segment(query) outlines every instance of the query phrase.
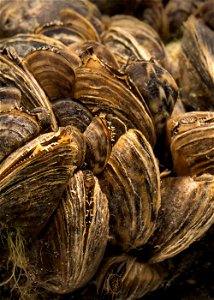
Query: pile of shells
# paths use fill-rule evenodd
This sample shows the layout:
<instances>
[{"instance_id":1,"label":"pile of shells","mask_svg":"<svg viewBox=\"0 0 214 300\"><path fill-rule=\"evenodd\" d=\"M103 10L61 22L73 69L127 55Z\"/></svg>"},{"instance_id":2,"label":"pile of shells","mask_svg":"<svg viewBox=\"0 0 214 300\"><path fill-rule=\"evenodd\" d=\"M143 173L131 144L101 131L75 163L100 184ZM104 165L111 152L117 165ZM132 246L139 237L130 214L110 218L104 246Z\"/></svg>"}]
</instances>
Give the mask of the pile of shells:
<instances>
[{"instance_id":1,"label":"pile of shells","mask_svg":"<svg viewBox=\"0 0 214 300\"><path fill-rule=\"evenodd\" d=\"M41 291L51 293L50 299L58 299L56 294L66 294L91 285L95 286L93 299L138 299L160 287L166 275L162 262L178 254L202 236L214 222L214 52L213 1L158 1L132 1L112 1L103 0L90 2L85 0L74 1L32 0L25 1L11 0L1 0L0 13L0 222L1 244L0 254L1 288L9 290L11 299L41 298ZM18 250L18 242L23 243L24 253L22 259ZM29 279L32 284L24 289ZM21 260L26 262L23 268Z\"/></svg>"}]
</instances>

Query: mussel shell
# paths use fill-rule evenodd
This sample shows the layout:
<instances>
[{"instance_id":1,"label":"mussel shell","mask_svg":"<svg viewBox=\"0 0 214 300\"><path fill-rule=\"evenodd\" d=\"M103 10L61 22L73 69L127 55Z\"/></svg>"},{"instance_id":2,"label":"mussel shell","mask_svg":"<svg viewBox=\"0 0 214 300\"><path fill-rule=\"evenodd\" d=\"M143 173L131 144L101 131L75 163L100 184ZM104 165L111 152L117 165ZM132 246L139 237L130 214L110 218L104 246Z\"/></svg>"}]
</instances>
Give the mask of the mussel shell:
<instances>
[{"instance_id":1,"label":"mussel shell","mask_svg":"<svg viewBox=\"0 0 214 300\"><path fill-rule=\"evenodd\" d=\"M214 179L212 175L208 174L197 177L173 177L163 178L161 182L161 208L159 212L156 229L147 246L149 245L151 256L150 262L154 263L159 262L174 256L185 249L191 244L202 236L210 227L214 222L214 207L213 203L214 197Z\"/></svg>"},{"instance_id":2,"label":"mussel shell","mask_svg":"<svg viewBox=\"0 0 214 300\"><path fill-rule=\"evenodd\" d=\"M110 156L112 145L111 147L111 142L112 136L111 129L108 124L104 116L99 116L101 117L94 117L92 121L85 131L84 134L86 141L86 147L87 145L85 162L86 162L89 169L93 171L94 174L98 174L102 172L104 169L107 163Z\"/></svg>"},{"instance_id":3,"label":"mussel shell","mask_svg":"<svg viewBox=\"0 0 214 300\"><path fill-rule=\"evenodd\" d=\"M30 111L31 110L38 107L42 107L46 108L50 116L51 126L53 130L57 130L57 126L55 117L52 110L51 106L44 92L30 72L27 70L21 62L20 59L14 49L5 48L5 49L0 50L0 66L1 64L0 73L0 86L13 86L19 89L22 95L21 100L21 105L26 109Z\"/></svg>"},{"instance_id":4,"label":"mussel shell","mask_svg":"<svg viewBox=\"0 0 214 300\"><path fill-rule=\"evenodd\" d=\"M155 127L158 135L163 134L164 130L165 132L166 121L170 116L178 96L178 87L175 81L168 71L162 67L154 60L147 61L142 60L130 61L124 69L124 71L128 76L132 84L134 84L142 95L146 102L154 119Z\"/></svg>"},{"instance_id":5,"label":"mussel shell","mask_svg":"<svg viewBox=\"0 0 214 300\"><path fill-rule=\"evenodd\" d=\"M84 0L78 0L80 1L72 0L69 1L65 0L58 1L54 0L30 0L21 2L18 0L9 1L7 0L2 0L0 10L0 36L11 36L18 33L32 33L39 25L46 24L54 20L59 20L61 12L68 9L72 11L73 10L77 12L89 20L100 33L103 29L103 25L101 19L101 15L97 7L93 4L88 1Z\"/></svg>"},{"instance_id":6,"label":"mussel shell","mask_svg":"<svg viewBox=\"0 0 214 300\"><path fill-rule=\"evenodd\" d=\"M44 231L44 235L33 245L32 253L33 257L31 261L35 262L34 268L37 282L44 288L52 292L61 294L71 292L85 285L92 277L95 273L103 257L107 242L108 236L108 224L109 220L108 205L106 197L100 189L98 181L90 171L80 171L70 178L66 191L56 211Z\"/></svg>"},{"instance_id":7,"label":"mussel shell","mask_svg":"<svg viewBox=\"0 0 214 300\"><path fill-rule=\"evenodd\" d=\"M36 137L39 133L41 128L34 118L28 114L14 109L13 111L4 113L0 113L0 162L11 153L26 143L30 140ZM1 107L1 100L0 105Z\"/></svg>"},{"instance_id":8,"label":"mussel shell","mask_svg":"<svg viewBox=\"0 0 214 300\"><path fill-rule=\"evenodd\" d=\"M200 175L204 173L209 173L214 175L214 112L189 112L170 119L168 122L168 139L170 146L174 168L178 176L187 175Z\"/></svg>"},{"instance_id":9,"label":"mussel shell","mask_svg":"<svg viewBox=\"0 0 214 300\"><path fill-rule=\"evenodd\" d=\"M29 142L12 153L1 163L0 168L0 227L9 229L12 228L20 228L24 237L33 237L39 233L50 217L60 201L62 194L71 175L77 167L77 158L80 154L81 150L72 133L72 127L61 128L56 133L52 132L41 135Z\"/></svg>"},{"instance_id":10,"label":"mussel shell","mask_svg":"<svg viewBox=\"0 0 214 300\"><path fill-rule=\"evenodd\" d=\"M101 187L107 197L109 202L110 218L110 230L111 242L118 245L124 250L136 248L145 244L154 231L160 203L160 186L159 171L157 163L151 147L142 133L136 130L128 130L126 134L122 135L113 147L109 160L105 169L99 177Z\"/></svg>"},{"instance_id":11,"label":"mussel shell","mask_svg":"<svg viewBox=\"0 0 214 300\"><path fill-rule=\"evenodd\" d=\"M21 99L21 91L18 89L12 86L7 86L9 87L0 87L0 113L4 112L8 112L12 110L20 107Z\"/></svg>"},{"instance_id":12,"label":"mussel shell","mask_svg":"<svg viewBox=\"0 0 214 300\"><path fill-rule=\"evenodd\" d=\"M88 40L83 42L77 43L74 44L69 46L69 49L79 56L80 58L84 60L94 54L98 59L106 65L108 65L112 67L112 68L119 69L119 64L118 64L116 59L111 51L104 45L96 41L95 41Z\"/></svg>"},{"instance_id":13,"label":"mussel shell","mask_svg":"<svg viewBox=\"0 0 214 300\"><path fill-rule=\"evenodd\" d=\"M116 15L111 18L111 21L107 29L101 36L103 43L110 49L117 59L120 65L126 64L130 57L134 57L138 59L143 59L148 60L152 57L158 60L165 65L167 59L164 46L158 34L151 26L140 20L131 16L123 15Z\"/></svg>"},{"instance_id":14,"label":"mussel shell","mask_svg":"<svg viewBox=\"0 0 214 300\"><path fill-rule=\"evenodd\" d=\"M51 48L42 48L31 52L23 58L23 63L26 67L33 75L39 83L51 101L58 98L63 97L67 97L72 96L73 87L75 78L74 68L80 64L80 59L73 53L62 50Z\"/></svg>"},{"instance_id":15,"label":"mussel shell","mask_svg":"<svg viewBox=\"0 0 214 300\"><path fill-rule=\"evenodd\" d=\"M128 86L124 74L120 76L117 70L110 68L98 59L95 55L92 55L85 61L84 65L76 69L76 78L74 90L74 97L78 99L92 111L93 113L100 109L111 109L116 114L119 112L118 118L121 114L127 119L131 121L135 128L142 132L153 146L155 142L155 132L152 118L151 117L147 106L143 98ZM116 132L117 128L115 128Z\"/></svg>"},{"instance_id":16,"label":"mussel shell","mask_svg":"<svg viewBox=\"0 0 214 300\"><path fill-rule=\"evenodd\" d=\"M11 47L15 49L18 55L18 56L23 57L30 51L34 49L36 49L47 46L61 49L65 47L61 42L41 34L35 34L31 33L33 34L18 34L11 37L10 38L0 39L0 47L2 48L6 48Z\"/></svg>"},{"instance_id":17,"label":"mussel shell","mask_svg":"<svg viewBox=\"0 0 214 300\"><path fill-rule=\"evenodd\" d=\"M159 265L150 265L143 263L138 262L136 258L131 256L123 255L120 256L110 257L104 261L104 262L94 281L97 287L98 292L101 297L108 297L112 299L119 300L130 300L139 299L149 292L153 291L159 287L162 282L163 278L163 273Z\"/></svg>"},{"instance_id":18,"label":"mussel shell","mask_svg":"<svg viewBox=\"0 0 214 300\"><path fill-rule=\"evenodd\" d=\"M63 127L69 125L71 125L77 128L83 133L91 122L93 118L92 114L82 103L77 100L73 98L66 98L64 99L58 99L52 103L52 107L57 120L59 126Z\"/></svg>"},{"instance_id":19,"label":"mussel shell","mask_svg":"<svg viewBox=\"0 0 214 300\"><path fill-rule=\"evenodd\" d=\"M214 111L214 105L213 101L214 85L213 66L214 62L214 48L213 43L214 35L214 31L192 16L191 16L185 24L181 47L182 49L180 56L180 68L179 84L181 88L181 92L182 100L186 108L190 111L194 110L197 111Z\"/></svg>"}]
</instances>

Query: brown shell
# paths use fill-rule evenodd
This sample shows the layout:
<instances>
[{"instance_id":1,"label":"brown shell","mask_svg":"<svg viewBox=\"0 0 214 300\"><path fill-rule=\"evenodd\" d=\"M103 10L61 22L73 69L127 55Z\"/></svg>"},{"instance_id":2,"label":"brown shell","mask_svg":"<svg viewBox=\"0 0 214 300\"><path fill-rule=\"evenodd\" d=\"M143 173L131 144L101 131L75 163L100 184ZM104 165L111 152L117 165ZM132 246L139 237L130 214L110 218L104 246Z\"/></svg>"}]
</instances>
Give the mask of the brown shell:
<instances>
[{"instance_id":1,"label":"brown shell","mask_svg":"<svg viewBox=\"0 0 214 300\"><path fill-rule=\"evenodd\" d=\"M68 9L72 11L74 10L89 20L100 33L103 29L103 26L100 13L96 6L88 1L84 0L69 0L71 1L63 0L58 1L54 0L50 1L44 0L30 0L21 2L18 0L9 1L7 0L1 0L0 15L0 35L7 36L11 36L18 33L27 33L32 32L40 25L49 23L54 20L60 20L60 16L63 11Z\"/></svg>"},{"instance_id":2,"label":"brown shell","mask_svg":"<svg viewBox=\"0 0 214 300\"><path fill-rule=\"evenodd\" d=\"M111 68L98 59L95 54L87 57L87 59L83 61L83 66L76 69L76 78L74 90L74 97L80 100L85 105L95 114L97 115L97 111L109 109L119 118L122 115L132 123L134 128L139 129L146 137L153 146L155 142L155 132L153 122L150 116L150 113L144 99L137 93L133 90L133 92L127 84L126 78L117 71ZM115 128L115 132L117 132L117 128Z\"/></svg>"},{"instance_id":3,"label":"brown shell","mask_svg":"<svg viewBox=\"0 0 214 300\"><path fill-rule=\"evenodd\" d=\"M57 206L67 183L71 175L77 167L77 155L80 155L81 150L75 137L72 132L72 127L60 128L56 133L52 132L41 135L9 155L0 165L0 228L20 228L24 236L28 237L37 235L46 223Z\"/></svg>"},{"instance_id":4,"label":"brown shell","mask_svg":"<svg viewBox=\"0 0 214 300\"><path fill-rule=\"evenodd\" d=\"M185 24L184 29L184 34L182 40L182 50L180 56L180 68L179 84L180 82L182 100L185 106L188 110L213 111L214 109L213 95L214 91L214 78L213 74L214 54L214 47L213 43L214 35L214 31L192 16L191 16Z\"/></svg>"},{"instance_id":5,"label":"brown shell","mask_svg":"<svg viewBox=\"0 0 214 300\"><path fill-rule=\"evenodd\" d=\"M42 107L46 108L49 113L50 117L51 125L53 130L57 130L57 126L55 117L52 110L51 106L44 92L30 72L24 67L20 60L20 59L14 49L6 49L0 49L0 66L1 64L0 73L0 86L13 86L19 89L22 95L21 100L21 104L25 109L30 110L38 107Z\"/></svg>"},{"instance_id":6,"label":"brown shell","mask_svg":"<svg viewBox=\"0 0 214 300\"><path fill-rule=\"evenodd\" d=\"M160 186L159 171L157 163L151 147L142 133L136 130L128 130L126 134L122 135L113 147L107 166L99 178L102 189L106 194L109 202L110 218L110 233L112 243L120 245L124 250L136 248L145 244L154 231L160 203Z\"/></svg>"},{"instance_id":7,"label":"brown shell","mask_svg":"<svg viewBox=\"0 0 214 300\"><path fill-rule=\"evenodd\" d=\"M174 177L163 178L161 182L161 208L159 212L156 229L149 242L151 254L150 262L154 263L162 261L177 254L185 249L191 244L202 236L210 227L214 222L214 207L213 203L214 197L214 179L212 175L208 174L205 174L199 177Z\"/></svg>"},{"instance_id":8,"label":"brown shell","mask_svg":"<svg viewBox=\"0 0 214 300\"><path fill-rule=\"evenodd\" d=\"M79 56L83 61L87 60L87 58L94 54L98 59L106 65L108 65L112 67L112 68L119 69L119 64L118 64L116 59L111 51L104 45L100 43L95 41L88 40L83 42L73 44L69 46L69 49Z\"/></svg>"},{"instance_id":9,"label":"brown shell","mask_svg":"<svg viewBox=\"0 0 214 300\"><path fill-rule=\"evenodd\" d=\"M7 86L9 87L0 87L0 113L5 112L9 112L12 110L20 107L21 99L21 94L20 90L12 86Z\"/></svg>"},{"instance_id":10,"label":"brown shell","mask_svg":"<svg viewBox=\"0 0 214 300\"><path fill-rule=\"evenodd\" d=\"M33 117L28 114L14 109L10 112L0 113L0 162L11 153L17 149L22 146L30 140L34 138L39 134L40 130L40 126ZM1 107L1 100L0 105Z\"/></svg>"},{"instance_id":11,"label":"brown shell","mask_svg":"<svg viewBox=\"0 0 214 300\"><path fill-rule=\"evenodd\" d=\"M52 103L52 107L57 120L58 124L63 127L69 125L71 125L77 128L83 133L91 122L93 118L93 116L91 112L81 103L77 100L72 98L66 98L64 99L59 99L53 102Z\"/></svg>"},{"instance_id":12,"label":"brown shell","mask_svg":"<svg viewBox=\"0 0 214 300\"><path fill-rule=\"evenodd\" d=\"M24 57L23 62L25 66L33 75L45 92L51 101L60 97L67 97L72 96L72 94L75 77L74 69L81 63L78 57L72 53L66 51L48 47L49 48L45 48L37 49L31 52Z\"/></svg>"},{"instance_id":13,"label":"brown shell","mask_svg":"<svg viewBox=\"0 0 214 300\"><path fill-rule=\"evenodd\" d=\"M33 34L18 34L8 38L2 39L0 39L0 47L2 48L6 48L10 47L14 48L18 55L18 56L23 57L30 51L43 47L47 47L47 46L61 49L66 47L62 44L62 43L56 40L41 34L35 34L31 33Z\"/></svg>"},{"instance_id":14,"label":"brown shell","mask_svg":"<svg viewBox=\"0 0 214 300\"><path fill-rule=\"evenodd\" d=\"M102 172L104 169L107 163L110 156L111 150L111 144L112 136L111 129L108 124L105 118L105 116L100 116L98 117L94 117L92 121L88 127L86 129L84 133L84 136L86 140L86 147L87 145L85 162L86 162L89 169L93 171L94 174L98 174Z\"/></svg>"},{"instance_id":15,"label":"brown shell","mask_svg":"<svg viewBox=\"0 0 214 300\"><path fill-rule=\"evenodd\" d=\"M163 273L161 267L157 265L150 265L143 263L138 262L136 258L130 256L124 255L119 256L110 257L104 261L103 265L97 276L95 278L95 283L100 297L108 297L112 299L119 300L132 300L139 299L149 292L156 290L162 282L163 278Z\"/></svg>"},{"instance_id":16,"label":"brown shell","mask_svg":"<svg viewBox=\"0 0 214 300\"><path fill-rule=\"evenodd\" d=\"M176 116L168 121L168 138L170 145L171 152L173 161L173 165L176 172L178 176L187 175L200 175L204 173L209 173L214 175L214 112L191 112Z\"/></svg>"},{"instance_id":17,"label":"brown shell","mask_svg":"<svg viewBox=\"0 0 214 300\"><path fill-rule=\"evenodd\" d=\"M34 269L36 269L36 280L41 286L50 291L61 294L71 292L85 285L92 277L95 273L103 257L107 242L108 236L108 227L109 217L107 200L100 188L97 180L90 171L79 171L70 179L63 198L48 225L43 236L33 246L33 255L32 259L35 263Z\"/></svg>"},{"instance_id":18,"label":"brown shell","mask_svg":"<svg viewBox=\"0 0 214 300\"><path fill-rule=\"evenodd\" d=\"M103 43L110 49L117 59L120 65L125 65L128 61L130 57L148 60L152 57L160 61L164 64L166 61L166 55L163 43L160 38L157 32L149 25L144 22L137 19L131 16L122 15L118 15L111 18L111 21L107 29L101 36Z\"/></svg>"},{"instance_id":19,"label":"brown shell","mask_svg":"<svg viewBox=\"0 0 214 300\"><path fill-rule=\"evenodd\" d=\"M163 134L164 130L165 132L166 121L170 116L178 96L178 87L175 81L168 71L162 67L154 60L147 61L143 60L138 60L134 61L130 61L124 69L124 71L128 76L132 84L136 86L143 97L149 108L154 120L157 135Z\"/></svg>"}]
</instances>

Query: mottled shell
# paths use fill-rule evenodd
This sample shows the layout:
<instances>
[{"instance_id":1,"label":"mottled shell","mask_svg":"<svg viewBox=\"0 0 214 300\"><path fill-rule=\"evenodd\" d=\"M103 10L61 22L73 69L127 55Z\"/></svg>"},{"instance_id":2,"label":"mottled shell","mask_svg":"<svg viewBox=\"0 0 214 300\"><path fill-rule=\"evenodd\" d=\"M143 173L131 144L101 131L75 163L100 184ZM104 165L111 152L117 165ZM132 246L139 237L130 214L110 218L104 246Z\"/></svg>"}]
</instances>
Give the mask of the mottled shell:
<instances>
[{"instance_id":1,"label":"mottled shell","mask_svg":"<svg viewBox=\"0 0 214 300\"><path fill-rule=\"evenodd\" d=\"M159 65L156 61L152 60L148 61L142 60L136 61L130 61L124 69L124 71L128 76L132 84L136 86L141 94L145 100L149 108L154 120L157 135L161 135L165 132L166 120L170 117L178 95L178 87L175 81L168 71Z\"/></svg>"},{"instance_id":2,"label":"mottled shell","mask_svg":"<svg viewBox=\"0 0 214 300\"><path fill-rule=\"evenodd\" d=\"M200 175L204 173L209 173L214 175L214 112L190 112L178 116L173 118L168 121L168 138L170 145L171 152L173 161L173 165L176 172L178 176L187 175Z\"/></svg>"},{"instance_id":3,"label":"mottled shell","mask_svg":"<svg viewBox=\"0 0 214 300\"><path fill-rule=\"evenodd\" d=\"M100 110L110 110L118 119L122 115L133 124L132 128L140 129L143 133L153 146L155 142L155 132L153 122L150 116L150 113L144 100L139 93L134 94L136 91L130 89L124 76L114 69L110 68L97 58L95 54L90 55L83 61L84 65L76 69L76 78L74 90L74 97L78 99L92 111L92 113L97 115ZM117 128L114 129L117 133ZM127 128L128 124L126 124Z\"/></svg>"},{"instance_id":4,"label":"mottled shell","mask_svg":"<svg viewBox=\"0 0 214 300\"><path fill-rule=\"evenodd\" d=\"M112 134L111 129L108 124L104 116L99 116L101 117L94 117L92 121L88 127L86 129L84 133L84 136L86 140L86 147L87 145L85 162L86 162L89 169L93 171L94 174L98 174L102 172L104 169L107 163L111 153L111 151L112 145L111 147Z\"/></svg>"},{"instance_id":5,"label":"mottled shell","mask_svg":"<svg viewBox=\"0 0 214 300\"><path fill-rule=\"evenodd\" d=\"M108 297L115 300L132 300L139 299L149 292L153 291L159 287L162 282L163 278L163 273L159 265L150 265L143 263L138 262L135 257L124 255L119 256L111 257L105 260L102 267L98 274L95 278L95 283L100 297Z\"/></svg>"},{"instance_id":6,"label":"mottled shell","mask_svg":"<svg viewBox=\"0 0 214 300\"><path fill-rule=\"evenodd\" d=\"M77 167L77 159L81 151L76 137L72 132L72 127L60 128L56 133L51 132L41 135L15 151L8 156L0 165L0 228L20 228L24 236L28 237L37 235L47 222L50 217L57 206L67 183L71 175Z\"/></svg>"},{"instance_id":7,"label":"mottled shell","mask_svg":"<svg viewBox=\"0 0 214 300\"><path fill-rule=\"evenodd\" d=\"M62 200L45 230L44 236L33 245L33 252L35 258L36 280L41 286L50 291L61 294L71 292L85 285L92 277L95 273L103 257L107 242L108 236L108 224L109 220L108 205L106 197L102 192L99 186L98 180L94 177L92 172L88 171L79 171L70 179Z\"/></svg>"},{"instance_id":8,"label":"mottled shell","mask_svg":"<svg viewBox=\"0 0 214 300\"><path fill-rule=\"evenodd\" d=\"M112 17L111 21L106 31L104 31L101 37L104 44L110 49L117 59L120 66L125 65L132 56L138 59L143 59L148 60L152 57L164 63L166 62L166 55L165 51L164 46L157 32L149 25L131 16L121 15L116 16Z\"/></svg>"},{"instance_id":9,"label":"mottled shell","mask_svg":"<svg viewBox=\"0 0 214 300\"><path fill-rule=\"evenodd\" d=\"M29 53L24 57L23 62L25 66L33 75L45 92L51 101L60 97L67 97L72 96L72 94L75 77L74 69L80 64L80 60L75 54L66 51L48 47L49 48L45 48L37 49Z\"/></svg>"},{"instance_id":10,"label":"mottled shell","mask_svg":"<svg viewBox=\"0 0 214 300\"><path fill-rule=\"evenodd\" d=\"M214 179L212 175L208 174L205 174L199 177L174 177L163 178L161 182L161 208L159 212L156 229L149 242L151 257L150 262L154 263L162 261L177 254L185 249L191 244L202 236L210 227L214 222Z\"/></svg>"},{"instance_id":11,"label":"mottled shell","mask_svg":"<svg viewBox=\"0 0 214 300\"><path fill-rule=\"evenodd\" d=\"M21 104L25 109L30 110L38 107L42 107L46 108L49 113L51 125L53 130L57 130L57 126L55 117L52 110L51 106L44 92L30 72L24 67L16 53L13 49L6 49L0 49L0 66L1 64L0 73L0 86L13 86L19 89L21 93Z\"/></svg>"},{"instance_id":12,"label":"mottled shell","mask_svg":"<svg viewBox=\"0 0 214 300\"><path fill-rule=\"evenodd\" d=\"M180 82L182 100L185 106L188 110L213 111L214 109L213 95L214 91L214 77L213 73L214 55L214 46L213 42L214 36L214 31L192 16L191 16L185 24L184 33L182 40L182 50L180 56L180 68L179 84Z\"/></svg>"},{"instance_id":13,"label":"mottled shell","mask_svg":"<svg viewBox=\"0 0 214 300\"><path fill-rule=\"evenodd\" d=\"M139 247L146 243L149 238L152 234L154 230L160 204L160 186L159 171L157 163L151 147L141 132L134 130L128 130L126 134L122 135L113 147L107 166L99 178L102 189L105 193L109 201L110 219L110 234L112 243L117 244L125 250Z\"/></svg>"}]
</instances>

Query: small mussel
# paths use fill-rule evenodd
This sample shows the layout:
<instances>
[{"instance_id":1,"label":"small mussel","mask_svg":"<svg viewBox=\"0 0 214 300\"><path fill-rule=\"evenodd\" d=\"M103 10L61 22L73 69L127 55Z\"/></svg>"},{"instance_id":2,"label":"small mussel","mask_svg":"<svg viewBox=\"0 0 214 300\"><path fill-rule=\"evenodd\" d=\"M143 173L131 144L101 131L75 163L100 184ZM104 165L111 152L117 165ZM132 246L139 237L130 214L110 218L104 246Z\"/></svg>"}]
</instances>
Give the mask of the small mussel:
<instances>
[{"instance_id":1,"label":"small mussel","mask_svg":"<svg viewBox=\"0 0 214 300\"><path fill-rule=\"evenodd\" d=\"M126 134L122 135L112 149L111 154L105 169L99 177L101 187L107 197L109 202L110 218L110 232L111 242L118 245L124 250L136 248L145 244L154 231L160 203L160 184L159 171L155 156L150 145L142 133L136 130L128 130Z\"/></svg>"},{"instance_id":2,"label":"small mussel","mask_svg":"<svg viewBox=\"0 0 214 300\"><path fill-rule=\"evenodd\" d=\"M101 190L97 179L91 171L80 171L70 178L65 192L57 209L45 229L44 233L33 245L31 262L35 271L36 282L41 286L49 291L61 294L71 292L83 286L90 280L97 270L103 257L108 238L109 219L108 204L106 196Z\"/></svg>"},{"instance_id":3,"label":"small mussel","mask_svg":"<svg viewBox=\"0 0 214 300\"><path fill-rule=\"evenodd\" d=\"M168 141L170 146L174 168L178 176L187 175L200 175L204 173L209 173L214 175L214 112L191 112L182 114L170 119L167 124L168 136Z\"/></svg>"},{"instance_id":4,"label":"small mussel","mask_svg":"<svg viewBox=\"0 0 214 300\"><path fill-rule=\"evenodd\" d=\"M53 132L42 134L10 154L0 165L0 229L8 228L19 228L22 230L24 237L33 237L37 235L44 226L56 208L59 202L63 192L70 177L78 166L79 157L82 150L82 145L79 145L79 141L76 130L69 126L65 128L60 128L57 132ZM31 225L36 223L36 227Z\"/></svg>"},{"instance_id":5,"label":"small mussel","mask_svg":"<svg viewBox=\"0 0 214 300\"><path fill-rule=\"evenodd\" d=\"M112 148L111 144L112 136L111 127L109 126L107 121L104 116L100 115L102 116L96 117L95 116L89 126L85 129L84 135L86 142L87 149L86 150L86 157L85 162L87 163L88 167L88 168L92 170L94 174L98 174L102 172L104 169L107 163L111 153L111 148Z\"/></svg>"},{"instance_id":6,"label":"small mussel","mask_svg":"<svg viewBox=\"0 0 214 300\"><path fill-rule=\"evenodd\" d=\"M135 257L124 255L107 258L104 262L94 281L97 287L98 292L101 298L98 299L130 300L140 299L149 292L156 290L161 284L163 279L163 271L159 265L151 265L139 262L137 260Z\"/></svg>"},{"instance_id":7,"label":"small mussel","mask_svg":"<svg viewBox=\"0 0 214 300\"><path fill-rule=\"evenodd\" d=\"M150 262L153 263L159 262L174 256L184 250L195 241L204 235L205 232L211 227L214 222L214 207L213 203L214 197L214 176L209 174L204 174L204 175L193 178L189 176L177 177L170 177L162 178L161 185L161 208L158 215L156 229L153 235L150 239L147 245L151 255Z\"/></svg>"}]
</instances>

